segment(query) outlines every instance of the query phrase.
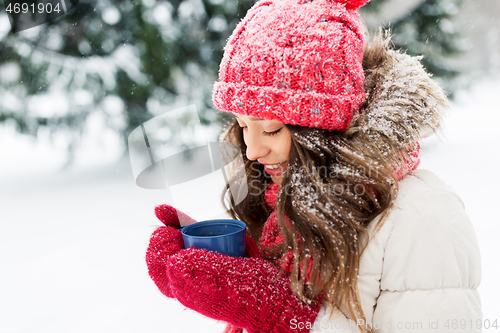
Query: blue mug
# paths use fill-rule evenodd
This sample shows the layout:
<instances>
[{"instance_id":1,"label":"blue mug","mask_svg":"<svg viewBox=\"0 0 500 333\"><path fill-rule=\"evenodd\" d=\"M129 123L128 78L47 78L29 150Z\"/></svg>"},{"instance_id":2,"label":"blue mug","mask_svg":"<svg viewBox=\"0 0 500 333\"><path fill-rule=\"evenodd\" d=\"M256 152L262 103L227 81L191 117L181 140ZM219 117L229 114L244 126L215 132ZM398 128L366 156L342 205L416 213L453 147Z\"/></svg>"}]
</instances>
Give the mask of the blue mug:
<instances>
[{"instance_id":1,"label":"blue mug","mask_svg":"<svg viewBox=\"0 0 500 333\"><path fill-rule=\"evenodd\" d=\"M208 220L194 223L183 227L181 231L186 249L193 247L217 252L221 254L237 257L246 257L246 224L242 221L230 219L217 219L215 220Z\"/></svg>"}]
</instances>

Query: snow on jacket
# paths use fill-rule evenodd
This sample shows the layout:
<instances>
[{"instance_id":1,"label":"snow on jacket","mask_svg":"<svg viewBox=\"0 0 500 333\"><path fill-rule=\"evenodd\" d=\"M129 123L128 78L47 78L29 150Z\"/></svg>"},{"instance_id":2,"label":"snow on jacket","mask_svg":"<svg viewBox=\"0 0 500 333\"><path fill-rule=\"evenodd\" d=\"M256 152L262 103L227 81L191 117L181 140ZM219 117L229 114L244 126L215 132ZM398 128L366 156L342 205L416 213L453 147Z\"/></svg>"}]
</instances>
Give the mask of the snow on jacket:
<instances>
[{"instance_id":1,"label":"snow on jacket","mask_svg":"<svg viewBox=\"0 0 500 333\"><path fill-rule=\"evenodd\" d=\"M451 188L430 171L417 169L411 172L399 184L399 194L389 215L377 233L373 230L378 218L371 222L368 228L370 239L360 259L358 286L361 304L367 323L356 323L337 310L332 314L330 309L322 308L315 323L291 323L292 328L302 325L312 325L311 333L342 332L358 332L358 325L372 326L375 332L385 333L394 332L481 332L476 327L476 320L482 319L480 296L477 290L481 277L480 255L476 235L469 219L465 212L463 202ZM466 329L452 329L465 322Z\"/></svg>"}]
</instances>

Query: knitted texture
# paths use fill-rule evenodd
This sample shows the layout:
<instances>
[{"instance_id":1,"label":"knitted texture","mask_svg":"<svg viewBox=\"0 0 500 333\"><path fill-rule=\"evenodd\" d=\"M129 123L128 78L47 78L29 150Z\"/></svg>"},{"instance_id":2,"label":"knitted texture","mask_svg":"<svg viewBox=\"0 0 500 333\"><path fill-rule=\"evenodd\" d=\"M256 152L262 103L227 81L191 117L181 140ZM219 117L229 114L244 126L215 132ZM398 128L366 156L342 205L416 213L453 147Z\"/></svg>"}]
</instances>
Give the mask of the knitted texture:
<instances>
[{"instance_id":1,"label":"knitted texture","mask_svg":"<svg viewBox=\"0 0 500 333\"><path fill-rule=\"evenodd\" d=\"M184 249L182 235L176 227L180 227L179 218L187 219L190 223L195 221L183 213L168 205L162 205L155 208L156 215L166 226L157 228L152 235L146 255L146 260L150 276L162 293L168 297L175 298L184 305L206 316L230 323L225 332L240 333L242 327L250 333L263 332L308 332L308 330L291 330L291 319L305 324L314 322L321 306L321 297L309 304L302 301L293 294L290 287L290 277L283 275L275 264L262 258L255 242L248 235L246 241L247 258L237 258L199 249ZM269 225L276 222L271 219Z\"/></svg>"},{"instance_id":2,"label":"knitted texture","mask_svg":"<svg viewBox=\"0 0 500 333\"><path fill-rule=\"evenodd\" d=\"M398 180L402 180L409 172L416 169L419 165L421 161L420 156L420 149L421 147L419 142L415 142L415 144L407 149L407 157L403 155L400 159L400 163L396 164L393 169Z\"/></svg>"},{"instance_id":3,"label":"knitted texture","mask_svg":"<svg viewBox=\"0 0 500 333\"><path fill-rule=\"evenodd\" d=\"M167 261L170 257L184 248L182 233L176 228L180 228L180 219L189 224L197 222L182 212L168 205L160 205L155 208L155 213L158 219L163 222L166 226L159 227L152 233L146 253L146 259L149 275L161 292L166 296L172 298L173 296L170 290L170 286L166 271L166 265ZM260 257L260 253L258 248L254 241L248 236L246 236L246 249L247 257Z\"/></svg>"},{"instance_id":4,"label":"knitted texture","mask_svg":"<svg viewBox=\"0 0 500 333\"><path fill-rule=\"evenodd\" d=\"M313 325L321 306L320 297L309 304L302 301L295 296L290 287L290 278L286 275L280 274L280 270L272 263L261 258L243 258L227 256L205 250L193 249L187 249L179 252L168 259L167 272L172 293L183 305L213 319L225 321L237 327L243 328L250 333L266 332L275 333L298 332L310 332L307 328L292 329L291 321L295 320L299 323Z\"/></svg>"},{"instance_id":5,"label":"knitted texture","mask_svg":"<svg viewBox=\"0 0 500 333\"><path fill-rule=\"evenodd\" d=\"M344 3L347 8L353 9L355 10L360 7L367 3L370 0L337 0L337 2L342 3Z\"/></svg>"},{"instance_id":6,"label":"knitted texture","mask_svg":"<svg viewBox=\"0 0 500 333\"><path fill-rule=\"evenodd\" d=\"M155 214L158 219L163 222L166 226L170 226L175 228L179 228L183 225L186 225L197 222L195 220L188 216L184 213L178 210L171 206L163 204L155 207Z\"/></svg>"},{"instance_id":7,"label":"knitted texture","mask_svg":"<svg viewBox=\"0 0 500 333\"><path fill-rule=\"evenodd\" d=\"M180 226L179 217L187 221L194 222L191 218L169 205L160 205L155 208L155 215L165 226L156 229L151 236L148 248L146 254L146 262L148 267L148 271L151 278L163 294L168 297L173 297L170 291L169 282L166 273L166 262L169 257L184 248L183 238L181 232L177 230Z\"/></svg>"},{"instance_id":8,"label":"knitted texture","mask_svg":"<svg viewBox=\"0 0 500 333\"><path fill-rule=\"evenodd\" d=\"M229 38L219 70L219 80L214 84L213 97L214 105L221 110L261 118L278 120L287 124L342 131L347 128L355 112L359 110L364 102L362 56L364 43L364 36L356 9L367 1L289 0L260 0L250 9Z\"/></svg>"},{"instance_id":9,"label":"knitted texture","mask_svg":"<svg viewBox=\"0 0 500 333\"><path fill-rule=\"evenodd\" d=\"M270 183L267 188L264 195L264 199L268 207L273 210L264 225L260 241L263 254L274 261L276 265L282 269L285 273L290 274L292 270L295 259L294 251L292 249L288 249L283 253L276 253L272 250L277 249L286 242L280 228L277 218L276 203L280 185L274 183ZM299 278L305 272L306 281L311 281L311 276L314 257L312 255L306 270L303 265L299 269ZM301 251L303 248L302 242L300 234L297 234L297 243ZM291 225L292 221L285 215L284 217L286 226Z\"/></svg>"},{"instance_id":10,"label":"knitted texture","mask_svg":"<svg viewBox=\"0 0 500 333\"><path fill-rule=\"evenodd\" d=\"M174 297L171 292L168 278L166 272L166 266L168 258L172 255L184 249L184 245L182 235L180 231L171 227L166 226L164 227L160 227L155 230L150 238L150 242L146 254L146 259L149 275L160 291L166 296L171 298Z\"/></svg>"},{"instance_id":11,"label":"knitted texture","mask_svg":"<svg viewBox=\"0 0 500 333\"><path fill-rule=\"evenodd\" d=\"M235 328L233 325L229 324L226 327L226 328L223 333L243 333L243 329L239 328Z\"/></svg>"}]
</instances>

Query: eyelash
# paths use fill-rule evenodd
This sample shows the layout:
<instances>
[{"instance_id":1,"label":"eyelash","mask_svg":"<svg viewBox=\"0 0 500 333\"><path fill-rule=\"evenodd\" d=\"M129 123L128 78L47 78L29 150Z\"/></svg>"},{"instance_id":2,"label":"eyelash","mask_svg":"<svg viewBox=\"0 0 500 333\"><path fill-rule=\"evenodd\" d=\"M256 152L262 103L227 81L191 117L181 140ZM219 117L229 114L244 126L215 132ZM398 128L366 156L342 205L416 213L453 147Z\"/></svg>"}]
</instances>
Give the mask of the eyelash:
<instances>
[{"instance_id":1,"label":"eyelash","mask_svg":"<svg viewBox=\"0 0 500 333\"><path fill-rule=\"evenodd\" d=\"M282 128L281 128L277 130L272 132L265 132L265 131L262 133L266 136L270 136L271 137L276 135L280 132ZM243 130L245 130L249 127L247 126L241 126Z\"/></svg>"}]
</instances>

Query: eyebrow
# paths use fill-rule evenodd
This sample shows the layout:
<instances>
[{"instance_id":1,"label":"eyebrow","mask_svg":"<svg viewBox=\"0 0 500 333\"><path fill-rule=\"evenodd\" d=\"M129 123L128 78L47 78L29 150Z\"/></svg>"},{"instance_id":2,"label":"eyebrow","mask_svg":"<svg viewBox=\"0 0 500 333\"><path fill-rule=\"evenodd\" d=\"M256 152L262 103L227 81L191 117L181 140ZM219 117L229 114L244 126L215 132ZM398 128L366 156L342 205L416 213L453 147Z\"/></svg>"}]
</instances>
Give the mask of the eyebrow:
<instances>
[{"instance_id":1,"label":"eyebrow","mask_svg":"<svg viewBox=\"0 0 500 333\"><path fill-rule=\"evenodd\" d=\"M256 121L261 121L265 120L265 119L254 117L249 117L249 120ZM238 118L239 117L235 114L231 113L234 117Z\"/></svg>"}]
</instances>

